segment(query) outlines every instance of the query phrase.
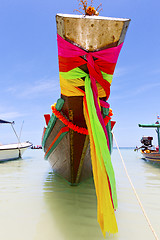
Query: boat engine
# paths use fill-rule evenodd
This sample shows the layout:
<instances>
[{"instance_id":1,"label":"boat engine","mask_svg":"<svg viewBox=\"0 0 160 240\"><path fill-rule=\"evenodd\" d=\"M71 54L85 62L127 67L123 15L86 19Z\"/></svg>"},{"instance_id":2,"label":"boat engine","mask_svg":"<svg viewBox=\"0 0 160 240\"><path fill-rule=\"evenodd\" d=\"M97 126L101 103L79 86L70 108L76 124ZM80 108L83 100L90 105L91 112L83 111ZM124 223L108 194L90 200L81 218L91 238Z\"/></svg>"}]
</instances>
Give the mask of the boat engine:
<instances>
[{"instance_id":1,"label":"boat engine","mask_svg":"<svg viewBox=\"0 0 160 240\"><path fill-rule=\"evenodd\" d=\"M150 136L146 137L147 136L143 137L142 136L141 142L144 146L149 147L153 146L152 145L152 143L153 137L148 137Z\"/></svg>"}]
</instances>

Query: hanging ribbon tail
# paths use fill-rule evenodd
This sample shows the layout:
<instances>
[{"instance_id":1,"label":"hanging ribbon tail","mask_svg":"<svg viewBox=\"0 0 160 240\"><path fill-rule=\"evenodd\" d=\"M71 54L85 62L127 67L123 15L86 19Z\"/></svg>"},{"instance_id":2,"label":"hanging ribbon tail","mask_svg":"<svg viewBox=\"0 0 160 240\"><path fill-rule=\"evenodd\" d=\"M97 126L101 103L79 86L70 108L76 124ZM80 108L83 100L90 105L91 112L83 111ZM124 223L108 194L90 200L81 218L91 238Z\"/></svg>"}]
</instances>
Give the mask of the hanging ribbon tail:
<instances>
[{"instance_id":1,"label":"hanging ribbon tail","mask_svg":"<svg viewBox=\"0 0 160 240\"><path fill-rule=\"evenodd\" d=\"M98 118L96 108L94 103L94 99L92 90L91 85L91 81L89 77L86 77L85 82L85 94L83 102L84 104L84 114L88 130L90 141L91 156L92 162L94 180L97 197L97 203L98 209L97 218L104 236L106 231L110 233L117 233L118 229L115 216L114 211L117 206L117 200L115 180L114 173L111 161L110 152L108 148L107 140L101 124Z\"/></svg>"}]
</instances>

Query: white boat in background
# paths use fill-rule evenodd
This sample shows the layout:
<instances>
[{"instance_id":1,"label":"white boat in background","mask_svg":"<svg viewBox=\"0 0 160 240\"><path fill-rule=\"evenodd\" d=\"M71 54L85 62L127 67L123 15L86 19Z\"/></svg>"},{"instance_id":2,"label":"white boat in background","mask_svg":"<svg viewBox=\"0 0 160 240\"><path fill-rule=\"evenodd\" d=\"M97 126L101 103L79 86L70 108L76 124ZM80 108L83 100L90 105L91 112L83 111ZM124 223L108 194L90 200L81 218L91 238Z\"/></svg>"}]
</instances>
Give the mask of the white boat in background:
<instances>
[{"instance_id":1,"label":"white boat in background","mask_svg":"<svg viewBox=\"0 0 160 240\"><path fill-rule=\"evenodd\" d=\"M32 143L28 142L24 142L20 143L10 144L0 145L0 162L3 161L16 159L21 158L22 155L26 149L32 146Z\"/></svg>"},{"instance_id":2,"label":"white boat in background","mask_svg":"<svg viewBox=\"0 0 160 240\"><path fill-rule=\"evenodd\" d=\"M10 122L3 120L0 119L0 124L11 124L13 130L18 140L18 143L8 144L1 144L0 147L0 162L11 160L17 159L22 157L23 154L26 149L32 146L32 145L33 144L28 141L24 142L20 142L20 140L13 126L14 122Z\"/></svg>"}]
</instances>

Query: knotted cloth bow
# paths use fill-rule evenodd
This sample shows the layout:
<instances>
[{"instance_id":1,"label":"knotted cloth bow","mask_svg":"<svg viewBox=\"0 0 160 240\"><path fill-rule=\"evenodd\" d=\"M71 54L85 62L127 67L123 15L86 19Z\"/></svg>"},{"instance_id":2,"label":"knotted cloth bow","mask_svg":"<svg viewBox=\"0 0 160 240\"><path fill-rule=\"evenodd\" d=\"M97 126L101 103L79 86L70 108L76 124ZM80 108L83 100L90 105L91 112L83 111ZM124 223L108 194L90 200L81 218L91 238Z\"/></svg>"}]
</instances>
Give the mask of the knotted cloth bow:
<instances>
[{"instance_id":1,"label":"knotted cloth bow","mask_svg":"<svg viewBox=\"0 0 160 240\"><path fill-rule=\"evenodd\" d=\"M57 35L58 46L59 68L60 78L61 94L68 96L83 96L83 109L90 140L91 157L92 163L94 180L97 198L98 221L105 237L105 232L114 233L118 231L114 211L117 207L117 199L115 178L110 153L111 152L107 130L101 113L101 106L109 108L109 104L99 99L101 97L106 97L108 100L110 93L110 87L114 71L119 54L122 47L123 43L116 47L94 52L88 52L64 40L61 36ZM78 68L86 63L89 71L89 74ZM85 86L85 92L80 87ZM81 79L85 77L85 81Z\"/></svg>"}]
</instances>

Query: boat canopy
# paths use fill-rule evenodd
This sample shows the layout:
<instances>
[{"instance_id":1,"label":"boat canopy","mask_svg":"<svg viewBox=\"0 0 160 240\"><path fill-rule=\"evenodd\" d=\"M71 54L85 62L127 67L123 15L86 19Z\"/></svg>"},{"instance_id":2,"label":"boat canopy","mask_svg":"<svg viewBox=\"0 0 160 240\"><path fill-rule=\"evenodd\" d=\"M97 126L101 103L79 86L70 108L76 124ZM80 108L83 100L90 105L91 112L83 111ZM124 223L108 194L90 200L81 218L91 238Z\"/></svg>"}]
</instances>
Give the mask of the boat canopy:
<instances>
[{"instance_id":1,"label":"boat canopy","mask_svg":"<svg viewBox=\"0 0 160 240\"><path fill-rule=\"evenodd\" d=\"M149 128L160 128L160 124L159 123L155 124L157 123L153 124L139 124L139 127L143 127L146 128L144 127Z\"/></svg>"},{"instance_id":2,"label":"boat canopy","mask_svg":"<svg viewBox=\"0 0 160 240\"><path fill-rule=\"evenodd\" d=\"M2 123L3 124L4 123L13 124L14 122L15 121L11 122L0 119L0 125Z\"/></svg>"}]
</instances>

